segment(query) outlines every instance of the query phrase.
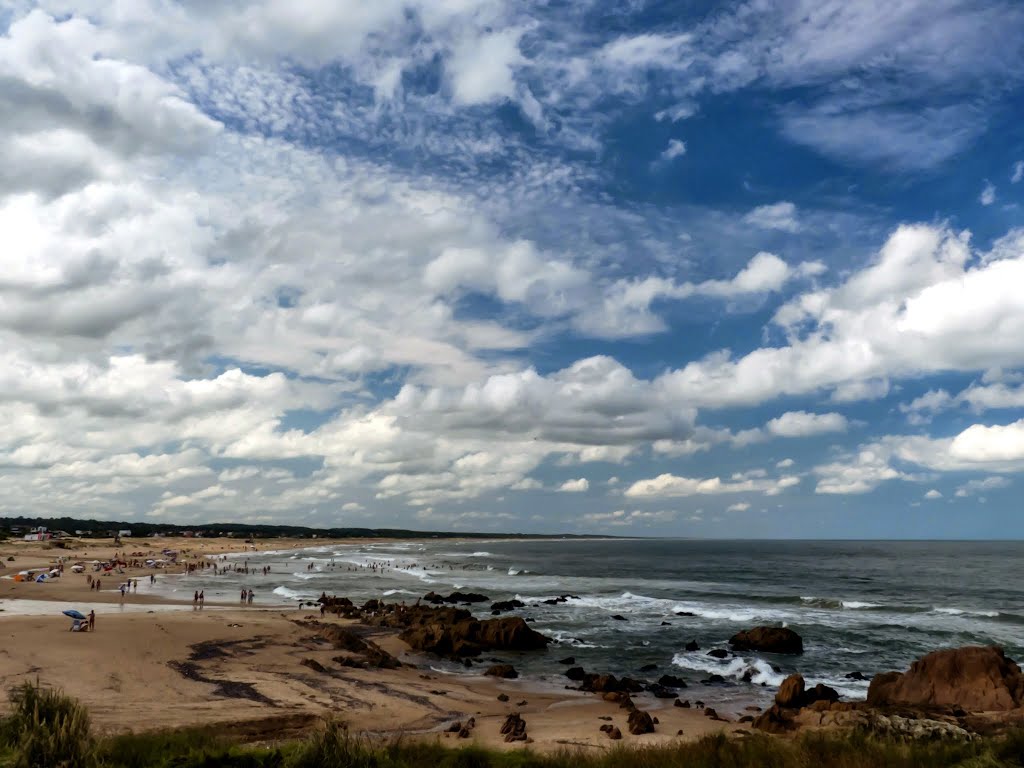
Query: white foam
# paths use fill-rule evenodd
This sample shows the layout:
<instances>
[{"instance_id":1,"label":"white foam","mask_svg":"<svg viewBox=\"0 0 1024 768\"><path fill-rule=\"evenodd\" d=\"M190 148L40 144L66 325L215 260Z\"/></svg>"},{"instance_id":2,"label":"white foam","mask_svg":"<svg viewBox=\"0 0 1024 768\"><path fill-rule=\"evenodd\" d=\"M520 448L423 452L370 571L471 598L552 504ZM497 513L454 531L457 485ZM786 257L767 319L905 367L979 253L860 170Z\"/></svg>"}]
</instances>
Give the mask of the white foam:
<instances>
[{"instance_id":1,"label":"white foam","mask_svg":"<svg viewBox=\"0 0 1024 768\"><path fill-rule=\"evenodd\" d=\"M685 669L712 674L718 674L724 677L742 680L745 675L749 673L751 683L757 685L763 683L773 686L780 686L786 675L774 671L769 663L760 659L746 659L741 657L719 660L700 652L696 654L690 653L683 653L675 654L672 661L674 665Z\"/></svg>"},{"instance_id":2,"label":"white foam","mask_svg":"<svg viewBox=\"0 0 1024 768\"><path fill-rule=\"evenodd\" d=\"M981 610L963 609L952 607L943 607L937 606L932 608L934 612L943 614L956 616L963 615L983 617L994 618L1000 615L999 611Z\"/></svg>"},{"instance_id":3,"label":"white foam","mask_svg":"<svg viewBox=\"0 0 1024 768\"><path fill-rule=\"evenodd\" d=\"M302 595L297 591L284 586L278 586L272 590L273 594L289 599L300 599Z\"/></svg>"},{"instance_id":4,"label":"white foam","mask_svg":"<svg viewBox=\"0 0 1024 768\"><path fill-rule=\"evenodd\" d=\"M842 608L850 610L871 609L884 607L879 604L861 601L842 601L841 604Z\"/></svg>"}]
</instances>

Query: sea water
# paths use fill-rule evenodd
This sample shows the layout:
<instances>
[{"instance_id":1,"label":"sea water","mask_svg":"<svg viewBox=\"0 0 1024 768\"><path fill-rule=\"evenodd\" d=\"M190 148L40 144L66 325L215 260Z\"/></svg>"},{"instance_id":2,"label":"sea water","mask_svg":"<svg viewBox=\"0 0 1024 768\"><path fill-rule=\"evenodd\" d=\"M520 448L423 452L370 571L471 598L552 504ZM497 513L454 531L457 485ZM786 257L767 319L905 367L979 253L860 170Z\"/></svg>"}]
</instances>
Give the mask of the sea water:
<instances>
[{"instance_id":1,"label":"sea water","mask_svg":"<svg viewBox=\"0 0 1024 768\"><path fill-rule=\"evenodd\" d=\"M513 613L533 620L530 626L555 640L547 654L498 654L535 682L557 686L567 684L559 659L570 655L587 670L654 680L667 672L690 682L682 697L716 701L741 700L768 701L785 675L800 671L810 683L825 682L851 700L865 696L868 683L847 676L905 669L913 659L935 649L972 644L997 644L1012 658L1024 659L1024 594L1018 574L1024 559L1024 542L796 542L660 540L436 540L338 545L230 556L225 562L249 566L250 574L159 576L158 590L179 599L203 588L208 601L237 600L242 587L254 589L257 606L292 605L328 594L348 597L357 603L373 597L410 604L430 590L445 594L453 590L481 592L493 601L517 598L529 605ZM739 630L765 624L788 626L804 638L803 656L780 656L747 652L720 660L707 655L708 650L728 647L728 639ZM471 606L478 616L489 617L489 603ZM725 684L703 685L712 673L724 677ZM565 603L546 605L542 600L572 594ZM436 669L457 673L458 666L435 661ZM687 652L684 646L695 639L701 650ZM641 666L657 664L657 671L640 673ZM386 564L374 572L370 564Z\"/></svg>"}]
</instances>

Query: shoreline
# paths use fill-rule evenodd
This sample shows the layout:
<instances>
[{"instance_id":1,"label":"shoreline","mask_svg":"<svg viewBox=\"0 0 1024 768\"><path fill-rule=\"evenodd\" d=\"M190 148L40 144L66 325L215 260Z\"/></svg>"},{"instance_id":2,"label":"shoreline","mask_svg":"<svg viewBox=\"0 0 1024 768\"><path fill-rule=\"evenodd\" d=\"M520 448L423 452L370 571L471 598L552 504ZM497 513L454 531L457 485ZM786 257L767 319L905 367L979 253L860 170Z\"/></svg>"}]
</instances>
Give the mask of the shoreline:
<instances>
[{"instance_id":1,"label":"shoreline","mask_svg":"<svg viewBox=\"0 0 1024 768\"><path fill-rule=\"evenodd\" d=\"M532 749L554 750L572 746L604 749L620 743L657 744L740 728L738 723L713 722L696 709L683 709L644 693L637 702L662 721L656 733L633 737L626 726L626 711L594 694L559 688L548 680L486 678L478 668L468 675L440 670L443 661L416 654L397 637L398 631L368 627L292 604L243 606L210 601L200 610L189 602L146 593L142 582L153 570L124 568L125 573L100 577L111 582L139 578L139 591L122 600L116 589L97 592L86 587L86 574L68 574L45 585L0 578L0 684L7 690L25 680L62 688L87 706L100 733L184 728L213 723L260 723L264 731L309 728L323 716L341 716L354 731L373 736L434 740L454 746L468 742L502 749L517 746L506 744L498 731L507 714L518 711L527 723ZM126 539L121 547L95 539L74 550L48 549L36 542L0 545L4 575L49 564L62 555L69 561L103 559L116 551L128 553L179 547L190 563L203 558L320 548L353 543L373 543L365 540L259 541L256 551L239 540L161 540L157 542ZM311 621L354 628L404 663L400 669L356 669L338 665L338 652L298 621ZM68 633L69 620L60 614L65 604L96 604L96 632ZM445 732L450 723L473 717L478 725L467 740ZM609 721L620 727L624 741L612 742L598 727ZM182 571L180 567L155 571L158 576Z\"/></svg>"}]
</instances>

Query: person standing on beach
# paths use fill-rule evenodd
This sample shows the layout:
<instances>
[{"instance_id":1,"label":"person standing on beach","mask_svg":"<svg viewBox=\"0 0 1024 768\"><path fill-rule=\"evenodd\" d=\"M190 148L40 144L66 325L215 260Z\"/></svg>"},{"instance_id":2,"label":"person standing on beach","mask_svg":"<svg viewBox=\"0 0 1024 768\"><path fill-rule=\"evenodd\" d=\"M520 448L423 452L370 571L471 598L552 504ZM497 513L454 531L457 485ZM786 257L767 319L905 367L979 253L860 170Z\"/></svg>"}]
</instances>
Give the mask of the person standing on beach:
<instances>
[{"instance_id":1,"label":"person standing on beach","mask_svg":"<svg viewBox=\"0 0 1024 768\"><path fill-rule=\"evenodd\" d=\"M199 592L199 606L200 608L204 607L205 599L205 595L204 590Z\"/></svg>"},{"instance_id":2,"label":"person standing on beach","mask_svg":"<svg viewBox=\"0 0 1024 768\"><path fill-rule=\"evenodd\" d=\"M194 593L193 600L193 604L194 608L197 607L199 599L199 593L197 589Z\"/></svg>"},{"instance_id":3,"label":"person standing on beach","mask_svg":"<svg viewBox=\"0 0 1024 768\"><path fill-rule=\"evenodd\" d=\"M249 605L251 605L253 601L254 597L254 593L252 589L248 589L247 601Z\"/></svg>"},{"instance_id":4,"label":"person standing on beach","mask_svg":"<svg viewBox=\"0 0 1024 768\"><path fill-rule=\"evenodd\" d=\"M90 632L95 631L95 614L94 610L90 610L88 618L88 627Z\"/></svg>"}]
</instances>

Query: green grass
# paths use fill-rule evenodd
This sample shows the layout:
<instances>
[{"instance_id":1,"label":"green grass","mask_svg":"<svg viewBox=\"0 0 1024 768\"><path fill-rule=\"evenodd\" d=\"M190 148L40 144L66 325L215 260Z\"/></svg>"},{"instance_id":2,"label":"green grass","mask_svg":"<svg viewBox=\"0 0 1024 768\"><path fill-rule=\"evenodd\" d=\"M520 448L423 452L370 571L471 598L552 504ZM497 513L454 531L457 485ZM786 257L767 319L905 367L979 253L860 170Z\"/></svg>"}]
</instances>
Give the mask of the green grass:
<instances>
[{"instance_id":1,"label":"green grass","mask_svg":"<svg viewBox=\"0 0 1024 768\"><path fill-rule=\"evenodd\" d=\"M272 748L232 743L219 729L201 728L95 738L90 729L87 711L77 702L57 691L24 684L11 692L12 713L0 721L0 768L927 768L951 766L961 768L1024 768L1024 731L967 743L929 742L902 742L881 739L856 731L808 734L792 739L757 734L741 738L713 735L694 741L658 747L615 747L607 750L569 751L541 754L524 748L502 753L473 746L450 748L438 743L395 740L389 743L371 742L349 733L342 724L329 720L305 738Z\"/></svg>"}]
</instances>

